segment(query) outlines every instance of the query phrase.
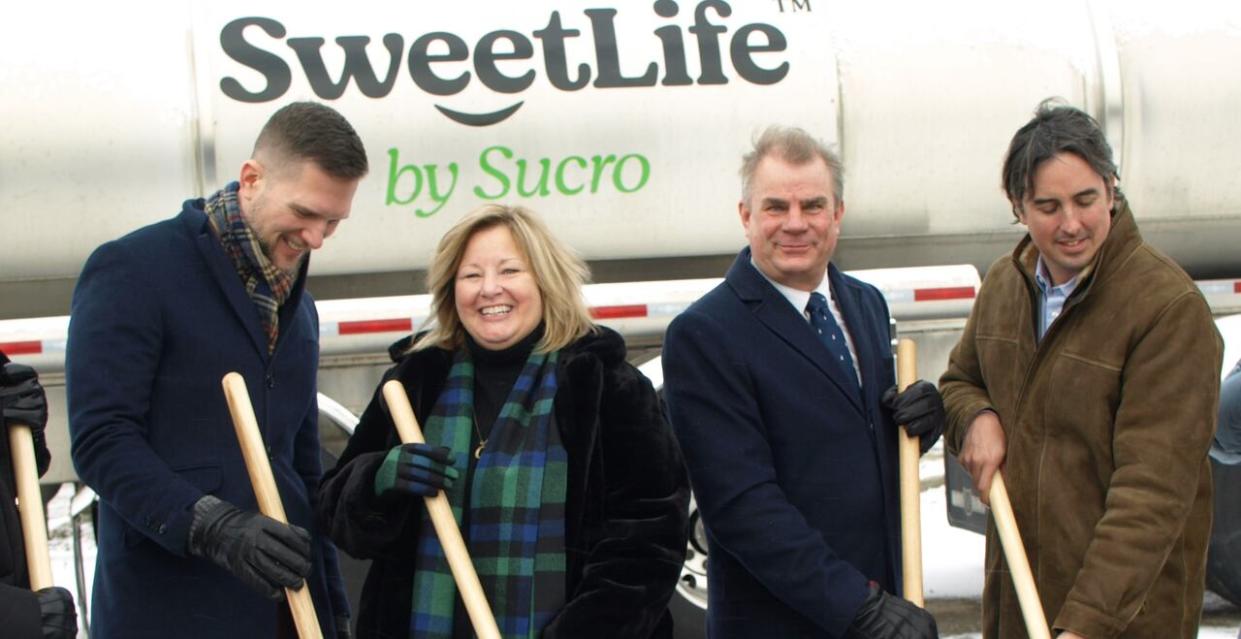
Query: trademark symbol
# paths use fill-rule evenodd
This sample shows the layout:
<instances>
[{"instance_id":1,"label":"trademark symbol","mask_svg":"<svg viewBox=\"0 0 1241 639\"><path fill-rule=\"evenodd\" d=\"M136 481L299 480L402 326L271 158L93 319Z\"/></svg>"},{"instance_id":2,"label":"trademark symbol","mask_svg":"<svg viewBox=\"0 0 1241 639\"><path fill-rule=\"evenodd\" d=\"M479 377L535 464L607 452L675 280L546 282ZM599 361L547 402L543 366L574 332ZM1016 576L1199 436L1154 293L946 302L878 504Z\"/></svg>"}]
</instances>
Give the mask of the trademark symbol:
<instances>
[{"instance_id":1,"label":"trademark symbol","mask_svg":"<svg viewBox=\"0 0 1241 639\"><path fill-rule=\"evenodd\" d=\"M789 12L797 12L802 11L807 12L811 12L811 0L775 0L780 12L782 13L786 12L786 6L789 8Z\"/></svg>"}]
</instances>

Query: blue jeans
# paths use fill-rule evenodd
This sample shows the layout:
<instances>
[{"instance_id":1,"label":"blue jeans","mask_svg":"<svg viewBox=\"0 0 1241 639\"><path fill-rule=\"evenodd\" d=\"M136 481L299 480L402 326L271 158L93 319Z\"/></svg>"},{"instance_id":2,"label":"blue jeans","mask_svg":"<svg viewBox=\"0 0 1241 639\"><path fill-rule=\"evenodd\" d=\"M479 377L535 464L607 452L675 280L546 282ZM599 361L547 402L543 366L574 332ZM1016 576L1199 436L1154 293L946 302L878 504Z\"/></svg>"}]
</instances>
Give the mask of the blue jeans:
<instances>
[{"instance_id":1,"label":"blue jeans","mask_svg":"<svg viewBox=\"0 0 1241 639\"><path fill-rule=\"evenodd\" d=\"M1211 452L1213 458L1220 463L1231 464L1241 464L1241 361L1227 376L1221 386L1219 412L1217 430Z\"/></svg>"}]
</instances>

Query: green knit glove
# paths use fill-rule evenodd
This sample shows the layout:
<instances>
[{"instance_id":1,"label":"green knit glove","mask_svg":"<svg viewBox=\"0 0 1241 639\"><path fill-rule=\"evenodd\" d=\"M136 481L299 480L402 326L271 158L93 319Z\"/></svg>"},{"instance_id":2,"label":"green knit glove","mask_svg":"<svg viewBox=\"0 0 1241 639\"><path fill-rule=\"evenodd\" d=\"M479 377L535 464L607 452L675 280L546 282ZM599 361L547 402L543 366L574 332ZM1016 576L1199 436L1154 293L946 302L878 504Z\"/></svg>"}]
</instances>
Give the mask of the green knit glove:
<instances>
[{"instance_id":1,"label":"green knit glove","mask_svg":"<svg viewBox=\"0 0 1241 639\"><path fill-rule=\"evenodd\" d=\"M380 497L402 494L425 497L433 496L440 491L450 489L460 473L453 467L453 455L448 447L436 447L425 444L404 444L392 448L387 454L375 476L375 494Z\"/></svg>"}]
</instances>

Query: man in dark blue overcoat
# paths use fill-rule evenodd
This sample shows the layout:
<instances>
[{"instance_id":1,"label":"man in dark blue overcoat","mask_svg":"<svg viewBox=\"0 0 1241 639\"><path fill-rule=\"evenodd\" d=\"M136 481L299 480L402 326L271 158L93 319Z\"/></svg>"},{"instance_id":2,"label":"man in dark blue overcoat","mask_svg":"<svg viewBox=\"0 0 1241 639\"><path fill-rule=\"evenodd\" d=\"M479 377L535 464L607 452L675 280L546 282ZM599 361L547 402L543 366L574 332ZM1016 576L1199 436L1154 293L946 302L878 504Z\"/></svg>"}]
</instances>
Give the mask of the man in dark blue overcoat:
<instances>
[{"instance_id":1,"label":"man in dark blue overcoat","mask_svg":"<svg viewBox=\"0 0 1241 639\"><path fill-rule=\"evenodd\" d=\"M682 445L709 544L707 635L712 638L783 637L936 638L935 622L928 613L893 594L901 591L896 421L908 424L927 450L943 430L943 407L934 385L921 381L896 394L887 305L878 289L846 275L830 263L844 213L842 169L836 154L800 129L773 127L764 132L743 160L740 217L750 245L741 252L721 283L672 322L664 342L665 393L673 425Z\"/></svg>"},{"instance_id":2,"label":"man in dark blue overcoat","mask_svg":"<svg viewBox=\"0 0 1241 639\"><path fill-rule=\"evenodd\" d=\"M348 607L332 546L314 527L312 499L321 475L316 394L318 323L314 302L305 288L308 258L350 213L353 197L368 165L362 142L352 127L335 109L305 101L280 108L265 125L238 179L206 198L187 200L176 217L142 228L96 249L83 268L72 302L66 364L72 459L81 478L99 494L98 545L90 631L95 639L147 637L292 637L291 621L282 588L308 584L325 637L348 636ZM245 379L290 526L260 515L220 385L223 375L238 371Z\"/></svg>"}]
</instances>

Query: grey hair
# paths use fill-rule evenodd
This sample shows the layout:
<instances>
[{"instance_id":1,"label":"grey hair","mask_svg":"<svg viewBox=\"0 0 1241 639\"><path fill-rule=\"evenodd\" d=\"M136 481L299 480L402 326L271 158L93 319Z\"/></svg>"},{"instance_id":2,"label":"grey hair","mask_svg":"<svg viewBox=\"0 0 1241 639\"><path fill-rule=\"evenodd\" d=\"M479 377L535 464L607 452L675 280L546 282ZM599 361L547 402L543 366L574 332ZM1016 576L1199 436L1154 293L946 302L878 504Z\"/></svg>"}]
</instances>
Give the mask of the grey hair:
<instances>
[{"instance_id":1,"label":"grey hair","mask_svg":"<svg viewBox=\"0 0 1241 639\"><path fill-rule=\"evenodd\" d=\"M739 173L742 181L742 197L747 203L751 196L753 179L759 163L764 157L773 156L795 165L800 165L810 162L816 157L824 161L832 174L833 182L833 195L837 202L843 202L844 171L841 159L830 147L800 128L773 125L766 128L753 142L753 149L743 156Z\"/></svg>"}]
</instances>

